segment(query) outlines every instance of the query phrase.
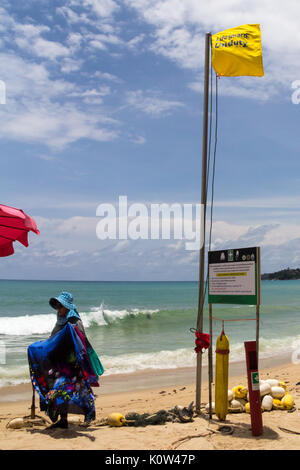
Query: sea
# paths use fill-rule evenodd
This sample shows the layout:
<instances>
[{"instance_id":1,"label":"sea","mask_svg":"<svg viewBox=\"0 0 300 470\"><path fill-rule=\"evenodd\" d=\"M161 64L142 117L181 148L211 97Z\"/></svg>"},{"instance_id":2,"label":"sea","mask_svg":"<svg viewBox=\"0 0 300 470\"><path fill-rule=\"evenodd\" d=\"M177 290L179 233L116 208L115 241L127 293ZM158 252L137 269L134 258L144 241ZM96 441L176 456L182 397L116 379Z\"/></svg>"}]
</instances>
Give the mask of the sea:
<instances>
[{"instance_id":1,"label":"sea","mask_svg":"<svg viewBox=\"0 0 300 470\"><path fill-rule=\"evenodd\" d=\"M141 371L156 371L162 369L173 369L196 366L195 339L194 329L197 325L198 282L101 282L0 280L0 387L30 382L27 357L27 348L31 343L46 339L50 334L56 322L56 312L49 306L49 299L65 291L72 293L89 339L100 358L105 370L105 375L120 374L129 374ZM300 350L300 280L274 281L262 281L262 304L260 308L260 336L259 345L260 357L270 357L289 354L294 358ZM256 330L256 307L239 305L217 305L213 306L213 344L221 332L223 324L230 343L230 362L245 361L244 342L255 340ZM205 302L203 331L209 333L208 306ZM203 363L207 362L207 351L203 356Z\"/></svg>"}]
</instances>

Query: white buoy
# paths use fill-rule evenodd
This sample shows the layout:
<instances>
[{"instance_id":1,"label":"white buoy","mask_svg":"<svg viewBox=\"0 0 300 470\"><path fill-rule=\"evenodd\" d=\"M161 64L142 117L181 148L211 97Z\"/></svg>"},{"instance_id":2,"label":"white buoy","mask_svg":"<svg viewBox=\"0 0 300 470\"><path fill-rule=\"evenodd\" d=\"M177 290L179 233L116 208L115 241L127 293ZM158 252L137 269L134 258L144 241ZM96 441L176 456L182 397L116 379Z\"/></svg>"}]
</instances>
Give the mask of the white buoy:
<instances>
[{"instance_id":1,"label":"white buoy","mask_svg":"<svg viewBox=\"0 0 300 470\"><path fill-rule=\"evenodd\" d=\"M262 383L259 388L260 388L260 393L261 397L262 397L271 393L271 387L269 383L265 382L266 383Z\"/></svg>"},{"instance_id":2,"label":"white buoy","mask_svg":"<svg viewBox=\"0 0 300 470\"><path fill-rule=\"evenodd\" d=\"M279 385L279 381L276 379L268 379L264 382L269 383L270 387L277 386Z\"/></svg>"},{"instance_id":3,"label":"white buoy","mask_svg":"<svg viewBox=\"0 0 300 470\"><path fill-rule=\"evenodd\" d=\"M211 403L212 409L212 413L215 413L215 402L213 402ZM205 408L208 413L209 413L209 404L208 402Z\"/></svg>"},{"instance_id":4,"label":"white buoy","mask_svg":"<svg viewBox=\"0 0 300 470\"><path fill-rule=\"evenodd\" d=\"M7 428L14 429L22 429L20 428L24 427L24 422L23 418L14 418L7 424Z\"/></svg>"},{"instance_id":5,"label":"white buoy","mask_svg":"<svg viewBox=\"0 0 300 470\"><path fill-rule=\"evenodd\" d=\"M262 407L264 411L271 411L273 406L273 399L271 395L265 395L262 400Z\"/></svg>"},{"instance_id":6,"label":"white buoy","mask_svg":"<svg viewBox=\"0 0 300 470\"><path fill-rule=\"evenodd\" d=\"M285 395L286 391L285 392L284 388L277 386L275 386L271 388L271 394L273 398L277 398L280 399Z\"/></svg>"},{"instance_id":7,"label":"white buoy","mask_svg":"<svg viewBox=\"0 0 300 470\"><path fill-rule=\"evenodd\" d=\"M242 399L233 399L230 404L230 411L233 412L241 412L243 411L244 407L240 400ZM243 401L245 401L244 399Z\"/></svg>"}]
</instances>

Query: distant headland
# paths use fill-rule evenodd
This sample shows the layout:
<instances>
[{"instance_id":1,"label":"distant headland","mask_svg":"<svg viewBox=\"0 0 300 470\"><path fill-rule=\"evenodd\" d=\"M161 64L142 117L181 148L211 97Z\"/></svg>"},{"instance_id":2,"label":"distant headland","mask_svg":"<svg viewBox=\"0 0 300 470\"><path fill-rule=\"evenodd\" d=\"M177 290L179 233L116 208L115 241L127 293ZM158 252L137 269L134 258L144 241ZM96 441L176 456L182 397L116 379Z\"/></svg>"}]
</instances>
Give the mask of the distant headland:
<instances>
[{"instance_id":1,"label":"distant headland","mask_svg":"<svg viewBox=\"0 0 300 470\"><path fill-rule=\"evenodd\" d=\"M300 279L300 270L299 268L293 269L288 268L278 271L278 272L262 274L261 279L264 280L287 280Z\"/></svg>"}]
</instances>

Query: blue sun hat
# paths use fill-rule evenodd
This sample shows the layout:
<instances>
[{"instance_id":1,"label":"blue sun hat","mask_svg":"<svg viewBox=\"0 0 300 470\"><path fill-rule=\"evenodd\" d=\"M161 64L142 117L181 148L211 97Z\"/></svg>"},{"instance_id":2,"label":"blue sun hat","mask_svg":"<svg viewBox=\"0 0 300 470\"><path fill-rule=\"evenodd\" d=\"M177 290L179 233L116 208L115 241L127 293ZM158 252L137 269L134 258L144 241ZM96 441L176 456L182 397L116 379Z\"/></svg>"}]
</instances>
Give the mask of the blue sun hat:
<instances>
[{"instance_id":1,"label":"blue sun hat","mask_svg":"<svg viewBox=\"0 0 300 470\"><path fill-rule=\"evenodd\" d=\"M62 317L60 317L57 313L57 322L59 325L63 325L71 318L75 317L80 320L81 319L76 306L73 302L73 297L71 293L64 291L57 297L50 298L49 303L51 307L55 309L57 308L57 304L59 303L69 310L66 316Z\"/></svg>"},{"instance_id":2,"label":"blue sun hat","mask_svg":"<svg viewBox=\"0 0 300 470\"><path fill-rule=\"evenodd\" d=\"M56 297L50 298L49 303L51 306L51 307L55 309L57 305L58 302L70 311L73 310L75 310L76 312L77 308L76 306L73 302L73 296L71 293L63 291L58 297Z\"/></svg>"}]
</instances>

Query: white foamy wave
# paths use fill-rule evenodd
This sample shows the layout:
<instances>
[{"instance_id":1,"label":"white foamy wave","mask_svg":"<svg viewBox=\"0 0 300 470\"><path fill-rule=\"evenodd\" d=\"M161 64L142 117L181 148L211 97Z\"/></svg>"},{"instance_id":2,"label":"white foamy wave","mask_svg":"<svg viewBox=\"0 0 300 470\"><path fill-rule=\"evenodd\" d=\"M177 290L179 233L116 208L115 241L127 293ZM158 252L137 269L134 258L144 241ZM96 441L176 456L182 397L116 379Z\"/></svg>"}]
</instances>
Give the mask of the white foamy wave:
<instances>
[{"instance_id":1,"label":"white foamy wave","mask_svg":"<svg viewBox=\"0 0 300 470\"><path fill-rule=\"evenodd\" d=\"M11 386L18 385L24 383L30 383L29 370L28 365L17 365L15 366L10 366L0 367L0 387Z\"/></svg>"},{"instance_id":2,"label":"white foamy wave","mask_svg":"<svg viewBox=\"0 0 300 470\"><path fill-rule=\"evenodd\" d=\"M50 334L56 322L56 314L41 314L39 315L28 315L13 317L0 317L0 334L6 335L25 336ZM154 313L158 312L160 310L140 309L135 308L133 309L114 310L104 309L102 303L99 307L92 307L91 311L80 313L80 314L84 327L87 328L94 326L104 326L128 318L134 318L141 314L149 317Z\"/></svg>"},{"instance_id":3,"label":"white foamy wave","mask_svg":"<svg viewBox=\"0 0 300 470\"><path fill-rule=\"evenodd\" d=\"M292 356L293 351L300 348L300 335L296 336L288 336L280 338L269 338L269 339L262 337L259 338L259 353L261 358L268 358L281 355L285 355L289 354ZM240 342L236 343L230 343L230 361L232 362L245 361L245 351L244 342Z\"/></svg>"},{"instance_id":4,"label":"white foamy wave","mask_svg":"<svg viewBox=\"0 0 300 470\"><path fill-rule=\"evenodd\" d=\"M160 311L157 309L137 309L139 308L116 310L111 310L103 307L103 303L98 307L92 307L90 312L84 312L80 314L84 325L87 328L91 326L96 325L101 326L111 324L124 319L129 318L135 318L140 315L144 315L147 317L151 317L152 314Z\"/></svg>"},{"instance_id":5,"label":"white foamy wave","mask_svg":"<svg viewBox=\"0 0 300 470\"><path fill-rule=\"evenodd\" d=\"M105 375L120 374L127 374L147 370L175 369L185 367L196 367L196 360L197 356L192 347L173 350L164 350L148 353L139 353L121 354L117 356L101 355L101 351L99 354L105 370ZM260 358L268 358L276 356L290 354L291 362L293 352L300 351L300 335L291 337L267 339L262 337L260 339ZM13 366L0 366L0 387L19 384L29 382L29 376L28 365L21 364ZM235 343L231 342L230 347L230 355L229 359L230 363L237 362L245 362L245 355L244 342L239 342ZM205 351L202 358L202 364L206 367L208 360L208 352ZM213 361L215 364L215 355L213 352Z\"/></svg>"},{"instance_id":6,"label":"white foamy wave","mask_svg":"<svg viewBox=\"0 0 300 470\"><path fill-rule=\"evenodd\" d=\"M183 348L176 350L167 350L150 353L135 353L124 355L115 356L115 357L102 355L101 357L105 370L105 375L118 374L123 374L136 372L148 369L172 369L184 367L196 367L196 355L193 348ZM291 354L291 361L293 352L297 349L300 351L300 335L295 337L277 338L270 339L260 338L259 344L260 358L268 358L281 355ZM245 362L245 353L244 342L231 343L229 362ZM208 363L208 353L206 350L202 357L202 363L205 367ZM215 354L213 354L213 361L215 364Z\"/></svg>"},{"instance_id":7,"label":"white foamy wave","mask_svg":"<svg viewBox=\"0 0 300 470\"><path fill-rule=\"evenodd\" d=\"M278 353L292 353L296 349L300 347L300 335L296 336L287 336L285 337L272 339L270 340L266 338L262 337L259 340L259 347L260 351L265 357L269 357L277 354Z\"/></svg>"},{"instance_id":8,"label":"white foamy wave","mask_svg":"<svg viewBox=\"0 0 300 470\"><path fill-rule=\"evenodd\" d=\"M40 315L29 315L14 317L0 317L0 334L6 335L27 336L33 335L46 334L51 332L55 324L56 320L56 314L42 314Z\"/></svg>"},{"instance_id":9,"label":"white foamy wave","mask_svg":"<svg viewBox=\"0 0 300 470\"><path fill-rule=\"evenodd\" d=\"M117 321L123 320L127 318L135 318L140 315L143 315L149 318L150 318L153 313L156 313L160 311L158 310L142 310L135 308L135 309L126 310L128 309L121 310L109 310L107 309L103 310L103 317L106 323L109 324L113 323Z\"/></svg>"},{"instance_id":10,"label":"white foamy wave","mask_svg":"<svg viewBox=\"0 0 300 470\"><path fill-rule=\"evenodd\" d=\"M192 367L196 365L196 355L192 349L182 349L184 348L172 351L168 350L150 353L136 353L121 355L115 357L102 355L101 360L105 369L105 375L118 374L124 374L142 371L148 369L175 369L181 367Z\"/></svg>"}]
</instances>

